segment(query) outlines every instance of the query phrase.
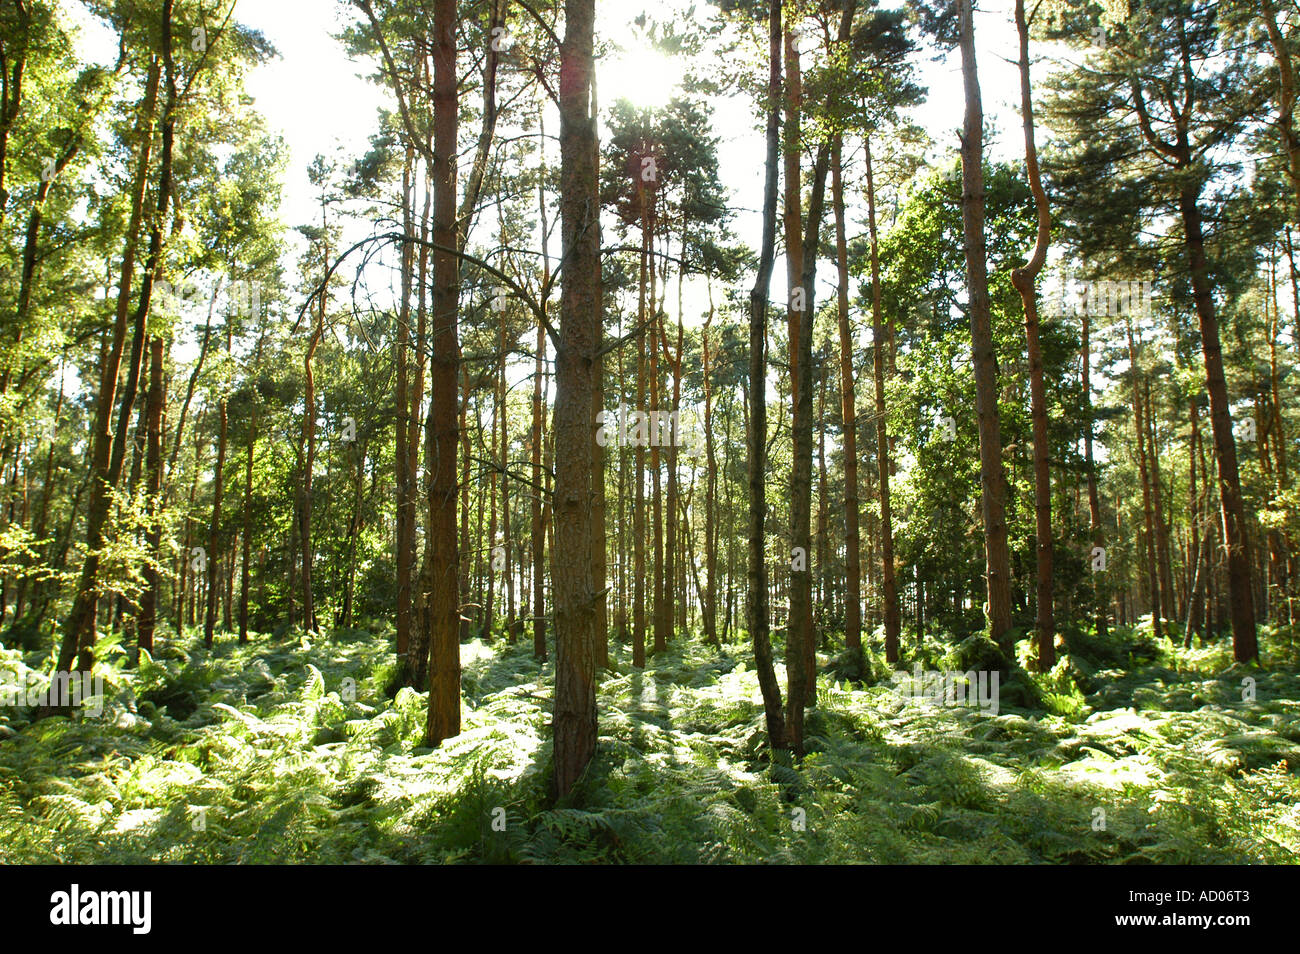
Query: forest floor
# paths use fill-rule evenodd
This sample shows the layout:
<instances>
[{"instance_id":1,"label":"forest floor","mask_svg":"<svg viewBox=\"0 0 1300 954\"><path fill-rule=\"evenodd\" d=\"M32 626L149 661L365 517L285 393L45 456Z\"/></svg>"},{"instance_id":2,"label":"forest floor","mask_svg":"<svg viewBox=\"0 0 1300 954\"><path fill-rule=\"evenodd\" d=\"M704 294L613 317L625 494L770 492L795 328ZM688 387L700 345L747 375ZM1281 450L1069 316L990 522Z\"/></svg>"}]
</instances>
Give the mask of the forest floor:
<instances>
[{"instance_id":1,"label":"forest floor","mask_svg":"<svg viewBox=\"0 0 1300 954\"><path fill-rule=\"evenodd\" d=\"M1300 671L1292 634L1263 631L1264 668L1235 667L1224 643L1184 651L1127 630L1071 638L1070 655L1049 676L1012 675L996 711L922 701L872 659L877 684L839 682L828 659L807 728L809 753L800 768L768 765L761 701L744 645L717 650L686 639L638 672L618 645L599 691L599 755L576 797L558 806L548 798L550 665L538 666L526 644L464 644L464 733L435 750L420 747L425 697L405 688L390 700L383 691L392 674L391 632L337 631L317 641L222 640L209 652L192 633L130 670L119 647L98 668L106 683L102 713L31 720L32 710L0 706L0 861L50 863L473 862L1294 863L1300 858ZM19 681L49 669L41 655L0 648L0 669ZM912 648L902 668L951 665L937 643Z\"/></svg>"}]
</instances>

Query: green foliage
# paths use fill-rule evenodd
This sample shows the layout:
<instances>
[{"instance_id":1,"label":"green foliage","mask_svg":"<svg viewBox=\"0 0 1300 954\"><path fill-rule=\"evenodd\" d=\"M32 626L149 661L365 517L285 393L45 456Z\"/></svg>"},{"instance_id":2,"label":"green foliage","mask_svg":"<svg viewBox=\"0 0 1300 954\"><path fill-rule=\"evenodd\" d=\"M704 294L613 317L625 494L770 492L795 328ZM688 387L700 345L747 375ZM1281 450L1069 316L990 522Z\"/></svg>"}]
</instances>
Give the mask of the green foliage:
<instances>
[{"instance_id":1,"label":"green foliage","mask_svg":"<svg viewBox=\"0 0 1300 954\"><path fill-rule=\"evenodd\" d=\"M1294 705L1300 682L1295 664L1255 672L1256 700L1242 702L1241 671L1204 666L1221 658L1207 650L1169 650L1156 663L1094 675L1100 690L1084 696L1068 655L1049 674L1028 676L1047 708L1017 709L1004 698L999 713L916 702L882 679L866 687L823 681L807 724L808 756L798 768L769 763L757 678L741 659L696 642L679 643L643 671L632 668L623 647L612 646L612 670L600 686L601 733L598 756L576 793L559 805L550 801L547 729L552 670L538 665L525 646L465 644L465 732L434 751L420 747L425 697L406 688L390 701L382 690L391 672L387 634L348 629L314 644L219 644L209 653L195 639L168 640L134 672L100 665L109 686L103 714L32 719L26 709L0 709L0 834L8 860L35 862L192 862L767 863L773 862L1004 863L1289 862L1299 848L1300 724ZM1115 630L1105 639L1077 633L1073 644L1096 665L1125 656L1133 634ZM973 665L990 662L986 639L972 637L951 650L950 662ZM38 659L4 649L0 665L21 677ZM1285 653L1287 634L1264 631L1266 653ZM1106 829L1092 829L1097 808L1105 810Z\"/></svg>"}]
</instances>

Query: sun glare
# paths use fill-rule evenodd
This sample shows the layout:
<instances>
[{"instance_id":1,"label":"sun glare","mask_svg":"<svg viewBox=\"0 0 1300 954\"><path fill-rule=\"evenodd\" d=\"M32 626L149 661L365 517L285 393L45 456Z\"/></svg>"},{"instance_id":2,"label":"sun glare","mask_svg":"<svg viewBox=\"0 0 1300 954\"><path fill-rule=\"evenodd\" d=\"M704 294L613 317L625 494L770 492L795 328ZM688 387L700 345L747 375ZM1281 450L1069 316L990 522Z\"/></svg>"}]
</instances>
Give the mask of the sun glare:
<instances>
[{"instance_id":1,"label":"sun glare","mask_svg":"<svg viewBox=\"0 0 1300 954\"><path fill-rule=\"evenodd\" d=\"M665 106L677 91L683 75L683 65L680 60L663 54L648 46L634 46L600 61L597 68L598 94L602 104L610 104L623 98L641 108L656 108Z\"/></svg>"}]
</instances>

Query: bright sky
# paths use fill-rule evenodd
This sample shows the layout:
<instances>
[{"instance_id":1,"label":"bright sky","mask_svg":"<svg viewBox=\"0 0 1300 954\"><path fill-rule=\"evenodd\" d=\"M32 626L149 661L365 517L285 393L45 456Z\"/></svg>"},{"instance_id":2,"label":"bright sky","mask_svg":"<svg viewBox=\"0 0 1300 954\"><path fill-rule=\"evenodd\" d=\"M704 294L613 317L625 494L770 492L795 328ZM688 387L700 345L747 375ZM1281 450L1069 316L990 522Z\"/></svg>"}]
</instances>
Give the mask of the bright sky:
<instances>
[{"instance_id":1,"label":"bright sky","mask_svg":"<svg viewBox=\"0 0 1300 954\"><path fill-rule=\"evenodd\" d=\"M351 155L362 150L377 127L376 112L387 100L382 91L363 77L372 66L350 60L334 35L351 17L351 4L341 0L239 0L236 15L241 22L264 33L281 55L253 72L247 88L272 128L283 134L291 153L291 172L286 187L285 218L290 223L313 220L315 209L305 169L315 154L331 152L340 142ZM707 3L684 0L602 0L598 4L600 37L626 49L620 56L599 66L598 88L603 104L624 96L646 104L667 99L682 74L679 65L650 53L633 40L631 21L642 10L655 20L695 5L697 19L703 20L710 8ZM1018 86L1012 0L985 0L976 14L976 35L986 113L1000 132L989 145L990 153L998 158L1019 155ZM740 102L725 104L715 119L722 139L722 179L737 188L738 206L754 208L745 193L757 194L762 181L753 175L755 159L762 156L760 132L750 127L750 106ZM915 115L941 146L953 144L962 116L960 61L955 51L942 61L920 63L920 80L930 88L930 99ZM87 50L100 59L110 41L100 30L87 29Z\"/></svg>"},{"instance_id":2,"label":"bright sky","mask_svg":"<svg viewBox=\"0 0 1300 954\"><path fill-rule=\"evenodd\" d=\"M251 73L246 88L270 129L282 135L290 155L281 210L291 241L298 238L292 227L317 220L319 213L306 170L315 156L341 150L345 158L362 154L377 126L377 111L388 104L387 93L365 77L376 69L373 63L352 61L335 35L355 13L349 0L239 0L235 18L263 33L280 54ZM654 54L638 37L632 22L642 11L652 20L680 19L694 5L696 19L703 23L715 8L704 0L597 0L597 39L621 50L598 64L598 95L603 108L623 96L645 106L667 102L682 78L683 64ZM985 145L989 158L1016 161L1022 154L1019 112L1018 46L1012 13L1014 0L984 0L976 14L977 53L987 126L994 131ZM720 179L730 190L734 232L754 242L759 234L764 142L753 108L742 96L714 102L714 133L719 136ZM932 160L955 147L964 109L959 53L955 49L939 61L923 59L917 64L919 82L929 90L928 100L913 117L933 138ZM89 17L79 3L69 3L74 20L83 25L84 56L105 63L116 54L115 38ZM704 281L686 282L684 294L684 322L696 325L707 304ZM833 295L833 264L824 260L818 279L817 300ZM865 210L856 207L850 194L849 235L864 232ZM364 236L370 227L364 222L352 222L344 232L345 243ZM393 279L392 273L367 280L380 296ZM780 267L772 297L783 298ZM1035 65L1035 78L1040 80L1049 67L1046 62ZM861 327L858 340L869 344L869 328ZM558 119L547 117L548 131L558 130ZM549 162L558 162L553 141L549 146ZM877 149L879 161L889 144L882 141ZM193 350L192 341L180 350Z\"/></svg>"},{"instance_id":3,"label":"bright sky","mask_svg":"<svg viewBox=\"0 0 1300 954\"><path fill-rule=\"evenodd\" d=\"M236 16L242 23L262 31L281 55L252 72L246 88L271 128L283 136L290 154L282 214L288 227L317 220L318 213L306 170L313 157L342 147L348 157L361 153L377 128L377 111L388 102L384 91L365 78L374 65L351 60L334 34L353 16L348 0L239 0ZM695 5L697 19L703 21L713 9L708 3L686 0L598 0L598 37L624 51L598 65L598 92L604 106L623 96L648 104L668 99L681 77L680 65L652 54L636 40L632 20L643 10L651 19L664 20ZM991 158L1015 158L1021 153L1013 0L986 0L976 15L977 52L988 124L998 131L987 145ZM722 181L732 190L733 224L738 236L758 235L763 142L750 105L741 98L716 103L715 131L720 137L719 157ZM934 137L938 151L954 145L963 110L959 56L955 50L939 62L921 61L918 78L930 89L928 102L916 111L915 119ZM89 57L104 61L116 52L112 36L89 20L79 4L71 4L76 20L85 25L84 46ZM687 290L688 314L704 299L702 288ZM861 230L851 210L850 234Z\"/></svg>"}]
</instances>

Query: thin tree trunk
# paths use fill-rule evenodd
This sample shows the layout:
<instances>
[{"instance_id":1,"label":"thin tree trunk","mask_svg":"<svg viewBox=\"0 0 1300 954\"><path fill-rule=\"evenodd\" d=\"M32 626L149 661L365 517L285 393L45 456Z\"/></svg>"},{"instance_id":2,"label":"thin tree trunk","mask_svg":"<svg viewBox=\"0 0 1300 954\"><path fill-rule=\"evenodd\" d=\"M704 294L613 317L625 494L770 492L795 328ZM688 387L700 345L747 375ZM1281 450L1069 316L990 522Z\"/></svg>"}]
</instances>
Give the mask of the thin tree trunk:
<instances>
[{"instance_id":1,"label":"thin tree trunk","mask_svg":"<svg viewBox=\"0 0 1300 954\"><path fill-rule=\"evenodd\" d=\"M1154 635L1159 639L1163 633L1161 617L1159 580L1155 549L1155 531L1151 484L1146 447L1147 430L1144 421L1144 404L1139 387L1139 369L1132 327L1131 318L1126 315L1130 366L1131 390L1134 406L1134 424L1137 443L1140 482L1142 486L1147 578Z\"/></svg>"},{"instance_id":2,"label":"thin tree trunk","mask_svg":"<svg viewBox=\"0 0 1300 954\"><path fill-rule=\"evenodd\" d=\"M540 315L537 322L534 371L531 443L531 473L533 485L531 499L531 526L533 606L532 611L534 656L539 662L547 659L545 599L545 527L542 517L544 491L542 470L544 401L543 388L545 373L546 336L544 319ZM550 276L550 260L547 244L549 233L543 176L538 182L538 198L542 235L543 267L545 275ZM547 303L543 301L540 306L544 315ZM543 113L539 109L539 123Z\"/></svg>"},{"instance_id":3,"label":"thin tree trunk","mask_svg":"<svg viewBox=\"0 0 1300 954\"><path fill-rule=\"evenodd\" d=\"M635 469L635 497L633 513L634 565L633 578L633 667L645 668L646 607L645 498L645 441L638 439L635 443L634 457ZM647 319L647 271L649 267L649 231L644 196L641 203L643 217L641 231L642 239L639 268L638 326L642 331L638 338L636 398L636 413L644 416L647 412L646 366L648 343L645 331ZM620 420L620 429L627 424Z\"/></svg>"},{"instance_id":4,"label":"thin tree trunk","mask_svg":"<svg viewBox=\"0 0 1300 954\"><path fill-rule=\"evenodd\" d=\"M1029 62L1029 30L1023 0L1016 0L1015 15L1019 40L1019 67L1027 175L1037 214L1037 236L1035 246L1027 264L1012 271L1012 280L1021 296L1024 315L1030 381L1033 446L1036 543L1036 628L1039 672L1048 672L1055 664L1055 626L1053 584L1053 550L1049 459L1050 449L1047 428L1047 402L1039 337L1039 320L1036 297L1036 280L1045 262L1050 240L1051 217L1047 197L1042 185L1036 149Z\"/></svg>"},{"instance_id":5,"label":"thin tree trunk","mask_svg":"<svg viewBox=\"0 0 1300 954\"><path fill-rule=\"evenodd\" d=\"M207 556L207 578L208 588L204 630L204 643L209 649L213 645L216 620L218 592L217 577L220 548L222 509L224 486L224 470L227 446L227 396L224 387L218 401L218 434L217 457L213 480L213 500L208 538L209 544ZM230 360L232 338L231 321L228 316L226 326L227 359Z\"/></svg>"},{"instance_id":6,"label":"thin tree trunk","mask_svg":"<svg viewBox=\"0 0 1300 954\"><path fill-rule=\"evenodd\" d=\"M845 632L846 648L851 651L861 651L862 593L861 546L854 355L849 320L849 278L842 167L842 135L836 132L832 153L832 201L835 218L838 285L837 298L840 365L841 407L844 449L846 577L845 612ZM877 404L878 414L883 400ZM879 381L883 387L883 374Z\"/></svg>"},{"instance_id":7,"label":"thin tree trunk","mask_svg":"<svg viewBox=\"0 0 1300 954\"><path fill-rule=\"evenodd\" d=\"M1081 386L1085 416L1084 446L1089 506L1090 538L1095 548L1103 548L1104 538L1102 527L1101 512L1093 447L1093 432L1094 422L1091 387L1090 350L1090 319L1086 312L1082 318L1082 379ZM1097 635L1105 636L1107 619L1106 600L1099 595L1095 595L1096 608L1095 623ZM1094 582L1094 594L1098 587Z\"/></svg>"},{"instance_id":8,"label":"thin tree trunk","mask_svg":"<svg viewBox=\"0 0 1300 954\"><path fill-rule=\"evenodd\" d=\"M593 511L592 572L596 595L595 615L597 664L602 668L609 668L607 576L606 556L607 538L605 522L604 448L595 441L596 428L595 414L603 410L603 383L604 357L597 357L594 364L592 393L593 401L592 444L593 466Z\"/></svg>"},{"instance_id":9,"label":"thin tree trunk","mask_svg":"<svg viewBox=\"0 0 1300 954\"><path fill-rule=\"evenodd\" d=\"M362 529L363 484L366 449L365 445L358 445L356 452L357 457L353 491L353 510L348 529L348 552L343 605L340 612L340 624L350 628L353 624L354 604L354 593L358 548L358 538Z\"/></svg>"},{"instance_id":10,"label":"thin tree trunk","mask_svg":"<svg viewBox=\"0 0 1300 954\"><path fill-rule=\"evenodd\" d=\"M1160 474L1159 457L1159 444L1155 421L1156 413L1150 390L1150 377L1144 377L1143 386L1146 404L1145 419L1148 430L1147 443L1151 471L1156 543L1157 565L1160 587L1160 603L1162 620L1170 620L1176 618L1168 537L1168 527L1165 520L1164 489Z\"/></svg>"},{"instance_id":11,"label":"thin tree trunk","mask_svg":"<svg viewBox=\"0 0 1300 954\"><path fill-rule=\"evenodd\" d=\"M716 542L717 510L717 465L713 426L712 358L710 340L710 327L714 318L714 307L711 280L708 285L709 309L702 331L702 376L704 395L704 434L706 461L705 478L705 526L704 537L705 559L705 588L703 594L701 611L704 639L716 648L720 646L717 631L717 577L718 567Z\"/></svg>"},{"instance_id":12,"label":"thin tree trunk","mask_svg":"<svg viewBox=\"0 0 1300 954\"><path fill-rule=\"evenodd\" d=\"M328 296L328 285L323 285L320 292L316 318L304 358L304 408L302 424L302 436L303 454L298 513L304 629L310 633L317 632L318 628L313 589L314 546L311 526L313 503L313 477L316 443L316 416L317 412L313 366L314 354L324 334L324 325ZM322 262L329 263L329 254L326 211L326 201L321 200L322 227Z\"/></svg>"},{"instance_id":13,"label":"thin tree trunk","mask_svg":"<svg viewBox=\"0 0 1300 954\"><path fill-rule=\"evenodd\" d=\"M746 623L753 646L758 679L763 700L769 744L774 752L788 749L781 692L775 673L770 637L770 619L765 531L767 451L766 382L766 325L771 279L775 256L776 209L780 142L781 39L781 0L769 0L769 71L763 221L757 275L749 296L749 357L748 380L749 426L747 436L747 578Z\"/></svg>"},{"instance_id":14,"label":"thin tree trunk","mask_svg":"<svg viewBox=\"0 0 1300 954\"><path fill-rule=\"evenodd\" d=\"M412 272L412 245L406 241L402 246L401 293L394 344L395 354L395 494L396 498L395 543L396 553L395 648L398 667L403 677L409 678L411 668L408 655L410 642L416 499L409 442L412 417L408 361L410 330L410 279ZM412 227L412 168L415 146L409 142L405 152L402 199L403 233L409 237Z\"/></svg>"},{"instance_id":15,"label":"thin tree trunk","mask_svg":"<svg viewBox=\"0 0 1300 954\"><path fill-rule=\"evenodd\" d=\"M891 479L892 467L885 400L885 348L886 332L882 321L881 288L876 224L874 179L869 137L865 145L872 277L873 369L875 393L875 420L877 455L878 496L880 507L879 539L881 551L881 606L886 638L886 661L894 663L899 661L901 623L895 574L892 523Z\"/></svg>"},{"instance_id":16,"label":"thin tree trunk","mask_svg":"<svg viewBox=\"0 0 1300 954\"><path fill-rule=\"evenodd\" d=\"M162 464L161 455L163 410L166 398L163 374L164 344L161 335L155 334L150 340L150 383L146 398L147 436L146 462L147 480L147 512L146 547L149 557L144 568L145 587L141 596L140 611L137 626L137 662L140 649L152 654L161 592L161 576L159 569L162 557L161 546Z\"/></svg>"},{"instance_id":17,"label":"thin tree trunk","mask_svg":"<svg viewBox=\"0 0 1300 954\"><path fill-rule=\"evenodd\" d=\"M975 51L972 0L957 0L965 103L965 112L961 151L963 186L962 204L964 247L968 287L981 466L981 496L986 558L987 610L990 637L997 642L1008 659L1015 657L1011 628L1010 566L1005 509L1005 491L998 403L997 365L991 325L991 305L988 287L985 236L985 192L983 170L983 113Z\"/></svg>"},{"instance_id":18,"label":"thin tree trunk","mask_svg":"<svg viewBox=\"0 0 1300 954\"><path fill-rule=\"evenodd\" d=\"M819 392L817 416L818 422L818 512L816 536L817 565L818 569L817 598L817 629L825 635L831 610L831 598L827 571L829 566L828 511L828 479L826 461L826 396L827 378L825 362L819 362L818 387ZM811 697L808 704L814 704Z\"/></svg>"},{"instance_id":19,"label":"thin tree trunk","mask_svg":"<svg viewBox=\"0 0 1300 954\"><path fill-rule=\"evenodd\" d=\"M652 614L653 652L657 654L666 651L669 625L667 598L665 587L664 544L664 515L662 477L661 430L663 390L659 358L662 325L656 291L656 268L652 257L650 264L650 281L649 298L652 313L649 318L650 331L648 368L650 408L647 427L651 478L651 498L653 549ZM654 245L655 231L652 225L650 237L652 250Z\"/></svg>"},{"instance_id":20,"label":"thin tree trunk","mask_svg":"<svg viewBox=\"0 0 1300 954\"><path fill-rule=\"evenodd\" d=\"M258 390L254 385L251 395L252 404L248 442L246 452L245 482L243 500L243 513L241 574L239 604L239 642L245 645L248 641L249 597L251 546L253 531L252 512L253 469L258 429L258 420L260 403ZM252 366L254 375L258 371L264 336L260 335L255 349Z\"/></svg>"},{"instance_id":21,"label":"thin tree trunk","mask_svg":"<svg viewBox=\"0 0 1300 954\"><path fill-rule=\"evenodd\" d=\"M490 463L491 468L488 478L488 529L486 543L488 558L485 572L486 580L481 637L486 641L491 641L494 621L496 584L496 572L499 553L497 541L498 468ZM492 435L496 434L502 409L500 388L493 386L493 409L491 427ZM494 439L488 439L489 449L496 443ZM489 462L495 454L494 450L489 450Z\"/></svg>"}]
</instances>

